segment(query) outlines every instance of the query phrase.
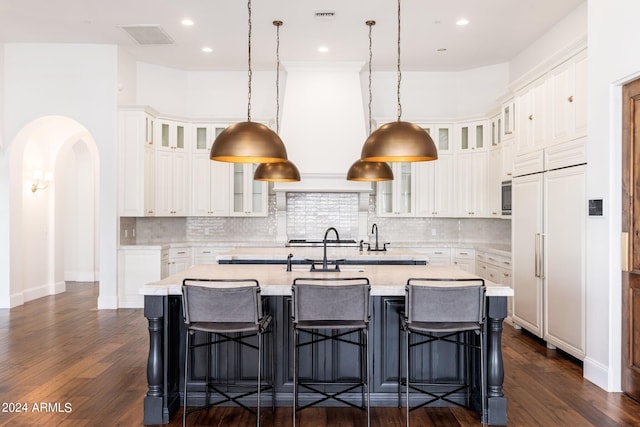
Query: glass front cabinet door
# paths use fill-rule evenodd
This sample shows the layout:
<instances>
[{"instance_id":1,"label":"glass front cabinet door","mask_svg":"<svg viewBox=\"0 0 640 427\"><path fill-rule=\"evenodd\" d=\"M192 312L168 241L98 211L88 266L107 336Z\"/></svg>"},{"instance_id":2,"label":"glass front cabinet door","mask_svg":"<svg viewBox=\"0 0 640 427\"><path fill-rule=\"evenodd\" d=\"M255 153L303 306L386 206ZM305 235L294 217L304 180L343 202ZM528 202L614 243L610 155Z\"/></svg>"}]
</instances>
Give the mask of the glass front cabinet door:
<instances>
[{"instance_id":1,"label":"glass front cabinet door","mask_svg":"<svg viewBox=\"0 0 640 427\"><path fill-rule=\"evenodd\" d=\"M414 179L415 171L415 167L412 163L404 162L391 164L395 180L379 182L377 188L377 208L378 216L396 217L401 216L415 216L415 184Z\"/></svg>"},{"instance_id":2,"label":"glass front cabinet door","mask_svg":"<svg viewBox=\"0 0 640 427\"><path fill-rule=\"evenodd\" d=\"M231 194L231 216L267 216L267 182L255 181L253 178L257 164L246 164L234 163L231 172L232 191Z\"/></svg>"}]
</instances>

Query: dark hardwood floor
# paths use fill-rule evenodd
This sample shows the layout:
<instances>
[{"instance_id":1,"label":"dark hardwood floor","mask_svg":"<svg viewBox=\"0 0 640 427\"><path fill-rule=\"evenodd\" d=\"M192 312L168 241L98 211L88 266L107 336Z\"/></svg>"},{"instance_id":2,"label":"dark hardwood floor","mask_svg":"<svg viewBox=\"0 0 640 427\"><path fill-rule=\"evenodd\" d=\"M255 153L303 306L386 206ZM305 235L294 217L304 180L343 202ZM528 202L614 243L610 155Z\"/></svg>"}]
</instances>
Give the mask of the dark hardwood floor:
<instances>
[{"instance_id":1,"label":"dark hardwood floor","mask_svg":"<svg viewBox=\"0 0 640 427\"><path fill-rule=\"evenodd\" d=\"M147 323L141 309L96 310L97 289L95 284L69 283L66 293L40 299L10 310L0 309L0 426L141 426L143 398L146 392L146 358L148 347ZM607 393L582 378L582 369L577 362L557 351L547 350L543 344L526 333L505 326L503 343L506 375L504 389L508 399L509 426L640 426L640 404L619 393ZM312 427L362 426L363 412L348 408L310 408L299 415L300 425ZM412 426L479 426L476 414L462 408L429 408L412 412ZM254 416L236 408L219 408L189 415L189 425L232 426L255 426ZM372 408L372 427L404 426L404 412L396 408ZM275 413L265 409L262 426L291 426L291 408L278 408ZM180 412L171 421L170 426L182 425Z\"/></svg>"}]
</instances>

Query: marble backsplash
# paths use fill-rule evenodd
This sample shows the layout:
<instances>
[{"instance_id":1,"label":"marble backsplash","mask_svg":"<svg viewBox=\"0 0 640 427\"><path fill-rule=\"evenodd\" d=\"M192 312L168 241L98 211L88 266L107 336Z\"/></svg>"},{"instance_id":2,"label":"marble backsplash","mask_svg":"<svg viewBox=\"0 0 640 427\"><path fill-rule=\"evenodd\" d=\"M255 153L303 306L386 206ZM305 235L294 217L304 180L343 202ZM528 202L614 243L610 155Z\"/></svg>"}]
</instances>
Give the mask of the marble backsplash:
<instances>
[{"instance_id":1,"label":"marble backsplash","mask_svg":"<svg viewBox=\"0 0 640 427\"><path fill-rule=\"evenodd\" d=\"M249 242L261 245L276 245L277 220L276 195L269 195L269 213L267 217L192 217L170 218L121 218L120 244L158 244L174 242ZM506 219L426 218L389 218L376 216L375 193L369 197L369 207L366 226L369 231L375 222L378 226L380 242L388 242L405 245L413 244L463 242L468 243L489 242L510 245L511 237L511 221ZM358 238L358 195L351 193L289 193L287 197L287 237L292 238L322 238L327 227L333 226L338 229L341 238Z\"/></svg>"}]
</instances>

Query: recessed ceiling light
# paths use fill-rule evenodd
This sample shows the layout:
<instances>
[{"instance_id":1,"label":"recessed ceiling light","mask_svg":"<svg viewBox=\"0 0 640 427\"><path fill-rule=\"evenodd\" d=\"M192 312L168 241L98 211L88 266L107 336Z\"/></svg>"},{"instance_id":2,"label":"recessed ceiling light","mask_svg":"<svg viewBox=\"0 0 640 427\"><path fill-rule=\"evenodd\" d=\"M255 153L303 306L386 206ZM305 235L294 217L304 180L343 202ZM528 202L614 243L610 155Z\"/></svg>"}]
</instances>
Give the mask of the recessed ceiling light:
<instances>
[{"instance_id":1,"label":"recessed ceiling light","mask_svg":"<svg viewBox=\"0 0 640 427\"><path fill-rule=\"evenodd\" d=\"M208 47L203 47L201 52L210 53L214 50L212 48Z\"/></svg>"},{"instance_id":2,"label":"recessed ceiling light","mask_svg":"<svg viewBox=\"0 0 640 427\"><path fill-rule=\"evenodd\" d=\"M194 21L190 19L186 18L181 21L182 25L187 26L192 26L194 25Z\"/></svg>"},{"instance_id":3,"label":"recessed ceiling light","mask_svg":"<svg viewBox=\"0 0 640 427\"><path fill-rule=\"evenodd\" d=\"M329 52L329 48L326 46L319 46L317 50L321 53L325 53Z\"/></svg>"},{"instance_id":4,"label":"recessed ceiling light","mask_svg":"<svg viewBox=\"0 0 640 427\"><path fill-rule=\"evenodd\" d=\"M469 20L464 18L460 18L456 23L456 25L460 26L464 26L469 24Z\"/></svg>"}]
</instances>

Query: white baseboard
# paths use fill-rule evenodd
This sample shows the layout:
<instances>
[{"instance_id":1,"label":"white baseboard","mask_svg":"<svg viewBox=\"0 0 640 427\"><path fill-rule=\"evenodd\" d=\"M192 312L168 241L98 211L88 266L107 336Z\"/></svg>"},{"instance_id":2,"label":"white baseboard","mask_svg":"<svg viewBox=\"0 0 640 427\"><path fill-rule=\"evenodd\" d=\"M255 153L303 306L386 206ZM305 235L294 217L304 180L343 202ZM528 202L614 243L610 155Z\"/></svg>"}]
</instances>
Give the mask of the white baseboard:
<instances>
[{"instance_id":1,"label":"white baseboard","mask_svg":"<svg viewBox=\"0 0 640 427\"><path fill-rule=\"evenodd\" d=\"M64 275L65 281L84 282L94 282L98 281L98 274L93 271L65 271Z\"/></svg>"},{"instance_id":2,"label":"white baseboard","mask_svg":"<svg viewBox=\"0 0 640 427\"><path fill-rule=\"evenodd\" d=\"M9 306L7 307L1 307L4 308L11 308L19 306L24 304L25 301L24 296L22 292L10 295Z\"/></svg>"},{"instance_id":3,"label":"white baseboard","mask_svg":"<svg viewBox=\"0 0 640 427\"><path fill-rule=\"evenodd\" d=\"M49 295L54 295L65 292L66 290L66 285L65 281L61 281L50 285L49 288Z\"/></svg>"},{"instance_id":4,"label":"white baseboard","mask_svg":"<svg viewBox=\"0 0 640 427\"><path fill-rule=\"evenodd\" d=\"M97 308L100 309L117 309L118 307L118 300L117 296L106 296L100 295L98 298L97 304Z\"/></svg>"},{"instance_id":5,"label":"white baseboard","mask_svg":"<svg viewBox=\"0 0 640 427\"><path fill-rule=\"evenodd\" d=\"M622 390L615 390L609 389L609 368L605 365L599 362L593 360L587 357L583 362L583 377L597 386L608 392L619 392Z\"/></svg>"},{"instance_id":6,"label":"white baseboard","mask_svg":"<svg viewBox=\"0 0 640 427\"><path fill-rule=\"evenodd\" d=\"M144 308L144 298L143 294L138 296L128 296L122 297L118 299L118 308Z\"/></svg>"}]
</instances>

